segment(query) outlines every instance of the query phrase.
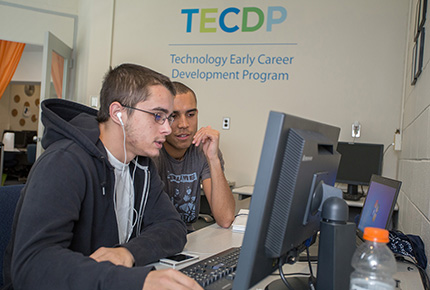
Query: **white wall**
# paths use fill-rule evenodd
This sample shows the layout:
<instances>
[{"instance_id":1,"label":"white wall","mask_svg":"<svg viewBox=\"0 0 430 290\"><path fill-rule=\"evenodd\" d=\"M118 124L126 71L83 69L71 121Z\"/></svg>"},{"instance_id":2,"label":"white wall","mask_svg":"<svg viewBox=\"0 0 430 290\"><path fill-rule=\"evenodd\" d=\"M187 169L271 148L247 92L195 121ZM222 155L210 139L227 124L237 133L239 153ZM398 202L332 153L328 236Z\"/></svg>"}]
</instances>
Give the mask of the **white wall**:
<instances>
[{"instance_id":1,"label":"white wall","mask_svg":"<svg viewBox=\"0 0 430 290\"><path fill-rule=\"evenodd\" d=\"M76 74L75 97L74 99L82 103L90 104L90 96L98 96L99 94L103 78L105 74L108 70L110 65L112 28L114 0L79 0L80 6L77 51L77 69Z\"/></svg>"},{"instance_id":2,"label":"white wall","mask_svg":"<svg viewBox=\"0 0 430 290\"><path fill-rule=\"evenodd\" d=\"M40 83L41 81L42 70L43 46L41 46L26 44L22 55L20 61L12 78L12 82L35 82Z\"/></svg>"},{"instance_id":3,"label":"white wall","mask_svg":"<svg viewBox=\"0 0 430 290\"><path fill-rule=\"evenodd\" d=\"M403 147L400 158L399 165L399 179L403 181L401 192L398 199L400 208L399 212L400 222L400 229L407 233L419 235L423 239L426 246L426 255L430 258L430 201L429 197L430 183L430 114L429 110L430 106L430 72L429 68L430 50L430 44L428 33L425 42L424 53L423 70L414 87L410 85L411 79L410 75L412 59L412 49L414 42L413 37L416 0L411 2L411 27L409 28L408 43L408 64L407 73L405 80L406 94L404 103L403 126ZM427 20L425 26L428 32L430 30L429 15L427 11ZM430 273L428 266L426 271Z\"/></svg>"},{"instance_id":4,"label":"white wall","mask_svg":"<svg viewBox=\"0 0 430 290\"><path fill-rule=\"evenodd\" d=\"M0 1L0 27L5 28L0 30L0 39L19 42L28 43L36 45L43 45L46 31L50 31L65 42L68 46L73 47L75 18L73 14L65 14L64 11L76 13L78 5L76 1L52 1L34 0L32 1Z\"/></svg>"},{"instance_id":5,"label":"white wall","mask_svg":"<svg viewBox=\"0 0 430 290\"><path fill-rule=\"evenodd\" d=\"M78 12L78 1L74 0L11 0L2 0L0 3L11 4L18 6L23 6L36 9L41 9L53 11L58 12L56 13L77 14Z\"/></svg>"},{"instance_id":6,"label":"white wall","mask_svg":"<svg viewBox=\"0 0 430 290\"><path fill-rule=\"evenodd\" d=\"M287 71L291 77L287 82L227 81L207 81L188 79L181 80L195 89L199 99L200 125L211 125L222 132L221 146L225 156L227 177L239 184L252 184L255 178L262 141L269 110L278 110L338 126L342 128L340 140L352 141L350 134L352 123L357 120L362 124L362 136L357 142L381 143L387 146L392 143L395 130L400 127L401 106L402 102L406 31L408 26L408 1L399 0L365 1L339 0L303 2L297 0L288 2L276 0L261 2L235 2L235 7L257 6L265 10L267 6L284 6L288 12L287 20L279 30L275 25L271 35L262 30L253 34L186 34L184 17L179 10L183 8L204 8L217 7L221 10L232 5L229 1L220 1L215 5L210 1L169 1L169 9L165 9L166 1L136 1L132 0L114 1L73 1L75 4L57 3L52 6L57 9L50 13L37 11L37 6L47 10L47 1L30 1L29 8L24 9L0 0L0 23L7 16L10 21L27 19L6 32L0 32L1 38L40 44L43 38L42 31L46 29L57 31L66 42L73 43L73 25L68 14L78 11L79 17L75 51L76 77L74 100L89 104L90 95L98 95L103 77L111 64L116 65L123 62L136 62L153 68L171 76L172 69L179 67L170 62L170 53L216 54L225 55L247 53L254 54L263 53L276 56L294 56L294 63L287 67L271 66L259 66L258 71ZM195 41L220 43L239 42L296 42L296 46L268 48L219 47L184 49L172 47L171 43L191 43ZM384 175L396 178L398 154L390 148L385 155ZM231 117L231 130L221 130L222 117ZM34 25L29 19L43 20L44 25ZM231 65L228 69L237 69Z\"/></svg>"},{"instance_id":7,"label":"white wall","mask_svg":"<svg viewBox=\"0 0 430 290\"><path fill-rule=\"evenodd\" d=\"M395 130L400 127L409 3L403 0L365 1L332 0L328 1L263 1L237 1L233 4L229 1L144 1L124 0L116 3L113 45L113 64L135 62L148 66L173 77L172 70L179 69L190 72L197 69L209 71L240 71L250 67L245 65L227 65L221 68L208 65L181 65L172 63L170 54L189 55L231 56L231 54L256 56L262 53L275 56L291 56L295 58L291 65L254 65L251 69L261 72L289 72L289 81L269 81L264 83L250 80L224 80L176 79L189 85L197 92L200 125L211 125L221 131L221 147L225 156L227 177L241 185L254 183L266 123L269 110L277 110L342 127L340 140L351 141L351 124L357 120L362 124L362 136L357 142L381 143L387 146L392 143ZM185 31L185 15L180 13L182 8L218 8L219 12L230 6L239 7L256 6L267 12L267 6L284 6L288 12L287 20L267 33L264 28L254 33L223 33L218 26L217 33L199 33L198 16L193 17L193 28L191 34ZM386 154L383 175L396 178L398 155L391 148ZM297 43L289 46L236 46L219 44L246 43L252 42ZM231 117L231 130L221 130L222 117ZM210 43L215 45L195 46L179 46L175 44L195 44ZM228 21L234 22L233 14Z\"/></svg>"},{"instance_id":8,"label":"white wall","mask_svg":"<svg viewBox=\"0 0 430 290\"><path fill-rule=\"evenodd\" d=\"M69 47L74 48L76 42L77 28L77 20L78 0L66 1L51 1L39 0L19 1L0 1L0 27L5 28L0 30L0 39L18 42L26 43L26 47L23 54L12 81L17 82L41 82L43 56L42 55L47 30L63 41ZM74 71L70 79L74 82Z\"/></svg>"}]
</instances>

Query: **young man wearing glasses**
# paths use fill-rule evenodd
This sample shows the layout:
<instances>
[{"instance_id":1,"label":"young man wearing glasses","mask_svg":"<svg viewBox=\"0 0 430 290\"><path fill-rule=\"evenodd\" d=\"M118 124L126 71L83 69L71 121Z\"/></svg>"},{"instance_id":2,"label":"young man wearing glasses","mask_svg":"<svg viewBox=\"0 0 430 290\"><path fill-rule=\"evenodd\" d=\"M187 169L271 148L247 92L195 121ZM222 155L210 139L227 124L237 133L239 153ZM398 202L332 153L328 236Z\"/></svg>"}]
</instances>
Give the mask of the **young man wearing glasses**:
<instances>
[{"instance_id":1,"label":"young man wearing glasses","mask_svg":"<svg viewBox=\"0 0 430 290\"><path fill-rule=\"evenodd\" d=\"M5 257L5 283L12 289L121 289L201 289L195 281L172 269L156 271L146 265L183 250L186 240L186 228L162 187L162 183L150 158L157 156L167 135L171 133L174 88L168 78L149 69L137 65L123 64L108 72L104 80L100 95L101 106L99 111L70 101L55 99L46 100L42 104L42 120L46 128L42 143L45 150L33 167L16 209L12 238Z\"/></svg>"},{"instance_id":2,"label":"young man wearing glasses","mask_svg":"<svg viewBox=\"0 0 430 290\"><path fill-rule=\"evenodd\" d=\"M179 82L173 82L176 90L176 95L174 99L172 133L168 135L158 158L154 159L156 163L161 177L166 186L166 190L185 223L189 232L193 231L193 224L198 218L200 206L201 183L213 215L218 225L226 228L230 226L234 219L235 202L223 171L224 162L219 147L219 132L209 127L204 127L197 131L198 123L198 113L196 96L192 89Z\"/></svg>"}]
</instances>

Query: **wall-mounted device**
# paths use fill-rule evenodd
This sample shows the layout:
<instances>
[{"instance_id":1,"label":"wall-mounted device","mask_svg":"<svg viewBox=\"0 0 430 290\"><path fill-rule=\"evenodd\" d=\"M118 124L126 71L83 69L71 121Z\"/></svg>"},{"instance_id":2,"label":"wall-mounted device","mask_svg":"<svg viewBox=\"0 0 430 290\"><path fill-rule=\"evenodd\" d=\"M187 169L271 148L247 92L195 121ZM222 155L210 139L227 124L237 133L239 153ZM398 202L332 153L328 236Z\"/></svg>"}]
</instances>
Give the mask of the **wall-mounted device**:
<instances>
[{"instance_id":1,"label":"wall-mounted device","mask_svg":"<svg viewBox=\"0 0 430 290\"><path fill-rule=\"evenodd\" d=\"M91 107L96 108L98 107L98 101L99 97L97 96L91 96Z\"/></svg>"},{"instance_id":2,"label":"wall-mounted device","mask_svg":"<svg viewBox=\"0 0 430 290\"><path fill-rule=\"evenodd\" d=\"M397 129L394 136L394 150L397 151L401 151L401 136L400 129Z\"/></svg>"},{"instance_id":3,"label":"wall-mounted device","mask_svg":"<svg viewBox=\"0 0 430 290\"><path fill-rule=\"evenodd\" d=\"M361 124L357 121L355 121L352 125L352 137L355 138L359 138L361 134Z\"/></svg>"}]
</instances>

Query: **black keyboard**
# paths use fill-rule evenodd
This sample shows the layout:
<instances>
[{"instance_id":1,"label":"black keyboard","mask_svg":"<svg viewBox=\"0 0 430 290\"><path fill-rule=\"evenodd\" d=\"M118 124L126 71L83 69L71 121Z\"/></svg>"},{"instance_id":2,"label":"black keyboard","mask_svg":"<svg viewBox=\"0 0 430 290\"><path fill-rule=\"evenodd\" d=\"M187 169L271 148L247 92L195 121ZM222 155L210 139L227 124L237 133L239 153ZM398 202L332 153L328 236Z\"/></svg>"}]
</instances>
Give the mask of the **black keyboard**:
<instances>
[{"instance_id":1,"label":"black keyboard","mask_svg":"<svg viewBox=\"0 0 430 290\"><path fill-rule=\"evenodd\" d=\"M240 251L240 247L235 248L231 248L199 261L187 267L180 270L183 273L197 281L204 289L209 290L220 289L227 290L232 289Z\"/></svg>"}]
</instances>

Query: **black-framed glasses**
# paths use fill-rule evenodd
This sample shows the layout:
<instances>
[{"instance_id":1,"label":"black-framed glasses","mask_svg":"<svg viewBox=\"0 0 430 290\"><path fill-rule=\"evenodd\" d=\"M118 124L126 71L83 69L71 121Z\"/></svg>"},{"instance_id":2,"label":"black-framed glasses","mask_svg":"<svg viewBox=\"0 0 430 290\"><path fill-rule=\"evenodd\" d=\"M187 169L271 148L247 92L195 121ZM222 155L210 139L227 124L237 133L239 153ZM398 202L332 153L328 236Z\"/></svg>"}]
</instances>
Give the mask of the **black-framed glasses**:
<instances>
[{"instance_id":1,"label":"black-framed glasses","mask_svg":"<svg viewBox=\"0 0 430 290\"><path fill-rule=\"evenodd\" d=\"M154 117L155 122L161 125L163 125L164 124L167 119L168 121L170 126L173 123L174 119L172 115L168 116L167 114L161 112L159 113L152 112L143 110L138 108L122 105L122 106L126 108L135 110L147 113L153 115Z\"/></svg>"}]
</instances>

